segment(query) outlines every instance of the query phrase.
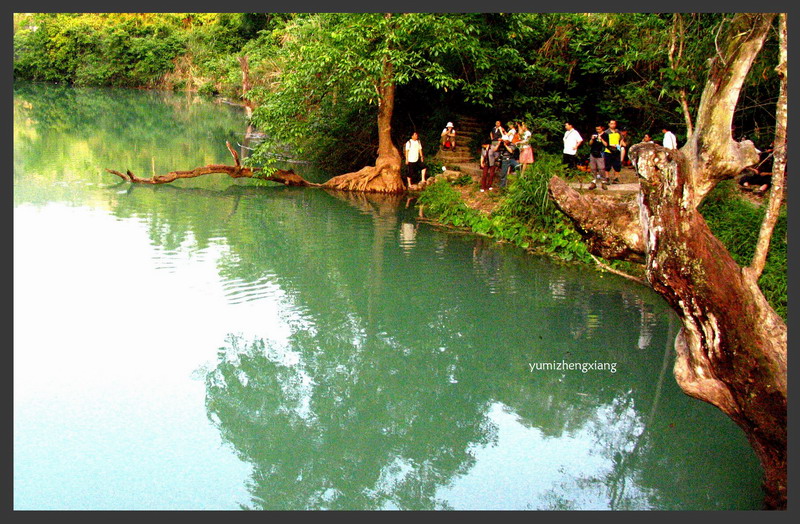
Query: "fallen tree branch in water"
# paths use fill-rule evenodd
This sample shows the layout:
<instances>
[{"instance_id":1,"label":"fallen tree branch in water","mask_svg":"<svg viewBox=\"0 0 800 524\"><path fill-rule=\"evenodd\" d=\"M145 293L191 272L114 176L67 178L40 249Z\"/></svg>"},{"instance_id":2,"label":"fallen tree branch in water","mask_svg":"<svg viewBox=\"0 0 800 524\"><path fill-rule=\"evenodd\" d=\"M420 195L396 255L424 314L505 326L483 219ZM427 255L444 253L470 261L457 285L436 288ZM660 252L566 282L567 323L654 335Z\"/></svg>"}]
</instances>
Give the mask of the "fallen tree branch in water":
<instances>
[{"instance_id":1,"label":"fallen tree branch in water","mask_svg":"<svg viewBox=\"0 0 800 524\"><path fill-rule=\"evenodd\" d=\"M616 269L604 263L592 254L590 252L589 254L599 267L604 270L623 277L629 279L645 286L649 286L649 283L645 279L631 275Z\"/></svg>"},{"instance_id":2,"label":"fallen tree branch in water","mask_svg":"<svg viewBox=\"0 0 800 524\"><path fill-rule=\"evenodd\" d=\"M234 160L234 165L216 164L211 164L190 170L172 171L164 175L155 175L149 178L140 177L128 170L124 173L116 170L107 169L106 171L116 175L126 181L134 183L157 184L170 183L177 179L184 178L191 178L214 173L226 174L233 178L251 178L276 182L289 186L319 187L322 185L306 181L291 170L278 170L267 176L261 169L242 166L238 154L232 148L229 142L225 143Z\"/></svg>"}]
</instances>

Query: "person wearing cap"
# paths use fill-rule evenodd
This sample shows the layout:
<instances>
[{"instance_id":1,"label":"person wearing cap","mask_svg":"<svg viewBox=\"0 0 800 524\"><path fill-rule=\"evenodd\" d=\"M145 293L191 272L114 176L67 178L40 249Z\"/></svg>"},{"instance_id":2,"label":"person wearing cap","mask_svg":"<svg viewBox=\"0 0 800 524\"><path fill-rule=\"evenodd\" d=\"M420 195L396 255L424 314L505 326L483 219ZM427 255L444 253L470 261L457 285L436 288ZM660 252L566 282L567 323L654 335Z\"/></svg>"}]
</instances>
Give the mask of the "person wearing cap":
<instances>
[{"instance_id":1,"label":"person wearing cap","mask_svg":"<svg viewBox=\"0 0 800 524\"><path fill-rule=\"evenodd\" d=\"M443 150L450 149L455 151L456 147L456 133L452 122L447 122L446 126L441 134L441 147Z\"/></svg>"}]
</instances>

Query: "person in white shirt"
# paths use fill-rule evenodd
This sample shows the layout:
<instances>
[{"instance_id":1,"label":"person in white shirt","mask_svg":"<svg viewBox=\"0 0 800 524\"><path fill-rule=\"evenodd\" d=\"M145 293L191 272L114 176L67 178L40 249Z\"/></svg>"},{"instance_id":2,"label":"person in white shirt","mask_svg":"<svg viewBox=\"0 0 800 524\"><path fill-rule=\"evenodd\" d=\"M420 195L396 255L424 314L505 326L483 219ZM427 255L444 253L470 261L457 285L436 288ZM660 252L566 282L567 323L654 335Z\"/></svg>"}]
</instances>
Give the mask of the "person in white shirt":
<instances>
[{"instance_id":1,"label":"person in white shirt","mask_svg":"<svg viewBox=\"0 0 800 524\"><path fill-rule=\"evenodd\" d=\"M456 133L452 122L448 122L445 128L441 134L441 147L443 150L450 149L455 151L456 147Z\"/></svg>"},{"instance_id":2,"label":"person in white shirt","mask_svg":"<svg viewBox=\"0 0 800 524\"><path fill-rule=\"evenodd\" d=\"M665 127L663 130L664 135L662 143L663 147L669 149L677 149L677 140L675 135L669 129Z\"/></svg>"},{"instance_id":3,"label":"person in white shirt","mask_svg":"<svg viewBox=\"0 0 800 524\"><path fill-rule=\"evenodd\" d=\"M406 143L404 148L405 152L405 157L407 168L407 178L408 186L412 186L412 180L417 180L417 175L421 175L421 181L425 182L425 177L427 170L424 164L424 157L421 143L417 132L414 132L411 137Z\"/></svg>"},{"instance_id":4,"label":"person in white shirt","mask_svg":"<svg viewBox=\"0 0 800 524\"><path fill-rule=\"evenodd\" d=\"M569 122L565 122L564 126L566 130L563 139L564 146L563 151L563 163L567 165L568 168L575 169L577 165L577 150L584 141L578 131L574 129L573 125Z\"/></svg>"}]
</instances>

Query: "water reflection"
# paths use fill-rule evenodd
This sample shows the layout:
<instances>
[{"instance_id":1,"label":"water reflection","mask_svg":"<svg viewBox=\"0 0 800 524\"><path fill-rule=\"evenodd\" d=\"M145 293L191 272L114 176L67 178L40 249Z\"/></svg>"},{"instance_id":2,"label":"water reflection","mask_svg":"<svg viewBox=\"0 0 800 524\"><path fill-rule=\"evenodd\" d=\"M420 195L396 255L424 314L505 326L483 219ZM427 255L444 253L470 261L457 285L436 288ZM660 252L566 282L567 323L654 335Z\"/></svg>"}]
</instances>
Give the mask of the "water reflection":
<instances>
[{"instance_id":1,"label":"water reflection","mask_svg":"<svg viewBox=\"0 0 800 524\"><path fill-rule=\"evenodd\" d=\"M412 222L402 222L401 225L399 234L400 238L399 242L401 247L406 254L410 254L414 246L418 227L416 223Z\"/></svg>"},{"instance_id":2,"label":"water reflection","mask_svg":"<svg viewBox=\"0 0 800 524\"><path fill-rule=\"evenodd\" d=\"M667 342L668 311L617 279L589 279L579 270L560 269L484 240L435 234L423 223L414 248L427 261L411 280L404 246L389 242L397 227L392 203L373 199L344 200L360 213L340 216L339 227L326 229L325 249L307 249L309 267L338 266L335 279L306 281L308 275L296 273L291 284L315 291L293 294L294 307L302 303L315 330L295 329L287 341L232 339L207 377L207 408L223 435L255 468L249 487L254 509L476 509L493 507L549 509L580 508L626 509L647 508L731 507L732 500L709 495L732 481L727 473L709 471L705 457L696 455L692 437L675 435L694 426L697 411L688 411L673 382L670 399L661 398L671 352L641 353L642 334ZM614 362L618 372L529 371L531 361ZM701 475L711 484L675 493L671 478ZM299 356L293 365L279 363L263 354L285 351ZM347 263L328 259L335 246L348 245ZM528 450L501 444L500 435L514 434ZM258 262L266 267L286 265L272 252ZM302 219L320 225L329 223L324 214ZM346 239L364 234L359 251ZM553 303L551 290L557 288L563 298ZM349 222L357 217L361 226L354 230ZM516 470L513 480L499 481ZM497 500L478 495L493 492Z\"/></svg>"},{"instance_id":3,"label":"water reflection","mask_svg":"<svg viewBox=\"0 0 800 524\"><path fill-rule=\"evenodd\" d=\"M630 374L619 380L588 380L576 373L532 376L507 371L515 360L500 353L469 358L452 345L447 351L427 352L420 347L401 348L382 337L369 338L358 351L343 355L348 343L296 331L286 346L262 339L249 342L232 336L220 351L216 367L206 375L207 410L226 440L254 467L248 487L252 495L251 509L671 509L707 506L710 493L701 488L680 494L665 486L666 480L699 474L712 483L715 471L709 471L689 440L679 442L688 461L671 460L665 427L693 423L661 397L662 380L630 385ZM290 361L280 355L297 355Z\"/></svg>"}]
</instances>

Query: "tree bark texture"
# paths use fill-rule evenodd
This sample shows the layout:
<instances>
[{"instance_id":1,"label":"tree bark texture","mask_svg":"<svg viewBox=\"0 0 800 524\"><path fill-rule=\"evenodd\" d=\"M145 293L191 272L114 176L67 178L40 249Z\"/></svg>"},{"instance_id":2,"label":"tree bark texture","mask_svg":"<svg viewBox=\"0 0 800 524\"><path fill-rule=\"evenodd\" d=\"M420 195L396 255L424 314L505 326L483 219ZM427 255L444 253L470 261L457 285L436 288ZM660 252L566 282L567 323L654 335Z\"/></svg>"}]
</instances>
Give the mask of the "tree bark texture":
<instances>
[{"instance_id":1,"label":"tree bark texture","mask_svg":"<svg viewBox=\"0 0 800 524\"><path fill-rule=\"evenodd\" d=\"M742 168L758 163L758 154L751 141L736 142L732 138L733 117L743 83L772 25L775 14L759 14L739 13L731 21L727 32L728 36L718 54L713 60L695 118L695 131L681 150L691 162L691 168L687 173L690 183L686 185L687 194L682 195L689 205L697 206L702 200L720 181L738 175Z\"/></svg>"},{"instance_id":2,"label":"tree bark texture","mask_svg":"<svg viewBox=\"0 0 800 524\"><path fill-rule=\"evenodd\" d=\"M569 187L566 182L557 177L552 177L549 183L549 191L556 204L567 216L571 217L588 245L590 252L608 259L626 260L638 263L644 263L644 245L641 227L638 221L639 208L635 202L622 202L612 197L606 198L593 193L581 193Z\"/></svg>"},{"instance_id":3,"label":"tree bark texture","mask_svg":"<svg viewBox=\"0 0 800 524\"><path fill-rule=\"evenodd\" d=\"M785 510L787 491L787 326L769 305L757 283L761 268L739 268L723 244L714 236L696 206L721 179L730 178L759 160L752 141L735 142L731 133L732 118L742 84L775 19L775 14L737 14L731 21L728 36L719 56L714 58L690 139L679 151L668 150L654 143L632 145L629 152L640 182L637 211L621 205L606 208L593 196L580 195L556 177L550 181L550 195L589 240L590 251L604 257L633 260L638 254L645 260L647 281L676 311L683 324L675 342L676 360L673 372L680 387L688 394L717 406L744 430L764 469L765 507ZM774 180L781 186L776 193L779 202L769 216L776 217L782 192L782 175ZM778 128L785 127L781 122L781 97L778 109ZM771 227L761 228L767 244Z\"/></svg>"},{"instance_id":4,"label":"tree bark texture","mask_svg":"<svg viewBox=\"0 0 800 524\"><path fill-rule=\"evenodd\" d=\"M704 219L694 206L683 206L680 197L689 178L683 173L687 163L680 153L671 152L656 145L639 144L631 148L631 155L636 161L641 183L640 204L640 220L644 234L647 278L653 289L663 296L678 314L683 324L675 344L677 354L674 372L678 384L688 394L717 406L743 428L764 467L766 502L769 507L786 507L787 326L767 302L757 285L734 261L722 243L714 237Z\"/></svg>"}]
</instances>

